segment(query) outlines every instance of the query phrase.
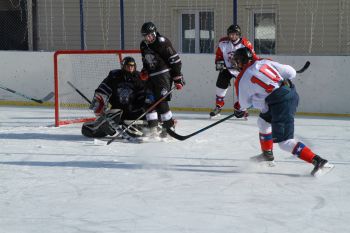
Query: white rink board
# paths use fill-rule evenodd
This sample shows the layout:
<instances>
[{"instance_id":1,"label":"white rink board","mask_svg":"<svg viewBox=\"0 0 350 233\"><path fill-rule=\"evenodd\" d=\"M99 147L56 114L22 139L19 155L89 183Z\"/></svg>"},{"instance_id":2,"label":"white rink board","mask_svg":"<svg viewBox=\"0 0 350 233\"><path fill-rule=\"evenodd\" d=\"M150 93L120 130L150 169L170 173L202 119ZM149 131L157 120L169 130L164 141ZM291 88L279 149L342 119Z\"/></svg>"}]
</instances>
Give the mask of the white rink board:
<instances>
[{"instance_id":1,"label":"white rink board","mask_svg":"<svg viewBox=\"0 0 350 233\"><path fill-rule=\"evenodd\" d=\"M350 92L347 90L350 85L349 71L350 63L350 56L269 56L274 60L291 65L298 69L300 69L308 59L312 63L308 70L298 76L296 83L301 99L298 112L350 114ZM10 52L0 51L0 57L1 83L2 85L36 98L41 98L53 90L53 52ZM202 54L181 54L183 65L183 73L187 83L184 90L175 94L171 103L171 107L188 108L213 108L215 100L215 84L217 76L214 65L214 55ZM23 101L22 98L0 89L0 100L14 100ZM228 91L225 108L230 109L233 102L232 91ZM138 69L141 69L140 59L137 59ZM102 80L105 77L98 77Z\"/></svg>"}]
</instances>

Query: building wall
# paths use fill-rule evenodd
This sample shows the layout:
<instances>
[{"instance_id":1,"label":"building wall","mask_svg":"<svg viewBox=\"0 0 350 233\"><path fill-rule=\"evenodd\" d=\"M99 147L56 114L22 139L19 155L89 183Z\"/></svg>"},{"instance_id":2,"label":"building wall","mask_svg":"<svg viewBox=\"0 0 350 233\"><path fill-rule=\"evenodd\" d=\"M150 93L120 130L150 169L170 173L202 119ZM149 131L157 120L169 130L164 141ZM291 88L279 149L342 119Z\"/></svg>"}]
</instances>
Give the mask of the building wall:
<instances>
[{"instance_id":1,"label":"building wall","mask_svg":"<svg viewBox=\"0 0 350 233\"><path fill-rule=\"evenodd\" d=\"M81 49L80 17L80 6L79 1L59 1L37 0L37 50L45 50L50 51L64 49ZM84 35L85 39L85 49L114 49L120 47L120 40L119 31L120 25L119 4L119 0L109 1L84 0L84 23L85 31Z\"/></svg>"},{"instance_id":2,"label":"building wall","mask_svg":"<svg viewBox=\"0 0 350 233\"><path fill-rule=\"evenodd\" d=\"M138 48L141 40L140 30L143 23L151 20L157 27L159 32L171 40L175 48L179 48L179 44L180 38L179 39L180 30L179 21L180 13L185 10L199 10L203 11L207 10L214 11L215 45L223 35L226 35L226 30L229 25L233 23L233 8L232 1L223 1L201 0L193 1L183 0L171 1L155 0L155 4L150 4L150 1L145 1L141 2L136 0L129 0L124 2L125 8L125 23L126 27L125 32L125 44L127 49Z\"/></svg>"},{"instance_id":3,"label":"building wall","mask_svg":"<svg viewBox=\"0 0 350 233\"><path fill-rule=\"evenodd\" d=\"M289 54L298 55L302 54L325 55L350 55L350 0L310 0L306 1L302 0L291 1L287 0L247 0L238 2L238 22L241 26L245 36L252 40L253 38L251 14L252 10L274 9L277 14L277 54ZM147 21L153 21L157 26L160 32L172 40L175 48L179 48L179 13L184 10L214 10L215 24L215 45L219 38L226 34L226 29L233 21L233 0L220 1L212 0L198 0L194 1L184 0L155 0L151 1L127 0L124 4L125 30L125 49L138 49L141 38L140 29L143 23ZM51 51L61 49L80 49L80 18L79 1L69 1L37 0L37 49ZM108 0L104 1L84 0L84 9L86 49L120 49L120 19L119 0Z\"/></svg>"},{"instance_id":4,"label":"building wall","mask_svg":"<svg viewBox=\"0 0 350 233\"><path fill-rule=\"evenodd\" d=\"M125 49L138 49L141 40L140 29L144 22L151 21L155 23L160 33L168 37L173 43L175 48L178 48L179 22L179 13L183 10L210 10L214 11L214 20L216 32L215 43L217 43L221 36L226 34L226 29L233 21L232 8L233 10L232 1L220 1L202 0L192 1L184 0L170 1L159 0L149 1L129 0L124 2L124 17ZM50 51L62 49L80 49L80 14L79 1L59 1L37 0L37 4L38 50L46 50ZM86 49L120 49L120 17L119 0L100 1L90 0L84 0L84 11L85 43Z\"/></svg>"},{"instance_id":5,"label":"building wall","mask_svg":"<svg viewBox=\"0 0 350 233\"><path fill-rule=\"evenodd\" d=\"M264 0L263 2L259 0L249 0L245 1L238 1L239 7L238 21L251 40L253 38L251 13L253 9L257 10L272 9L276 11L277 15L277 54L284 54L295 55L302 54L325 55L331 55L350 54L350 1L344 0L336 0L332 1L324 0L310 0L306 1L302 0L291 1L287 0Z\"/></svg>"}]
</instances>

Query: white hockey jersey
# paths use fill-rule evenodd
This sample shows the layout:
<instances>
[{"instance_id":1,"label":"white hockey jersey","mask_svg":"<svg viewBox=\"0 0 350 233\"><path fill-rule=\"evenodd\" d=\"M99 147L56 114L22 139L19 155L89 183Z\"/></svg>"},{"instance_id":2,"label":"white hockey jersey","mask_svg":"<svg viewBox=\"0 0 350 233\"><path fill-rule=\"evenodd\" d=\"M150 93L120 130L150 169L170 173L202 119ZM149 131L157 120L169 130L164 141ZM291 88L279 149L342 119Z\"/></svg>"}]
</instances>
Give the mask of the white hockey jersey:
<instances>
[{"instance_id":1,"label":"white hockey jersey","mask_svg":"<svg viewBox=\"0 0 350 233\"><path fill-rule=\"evenodd\" d=\"M268 107L265 101L265 99L268 95L281 86L284 80L290 79L290 80L296 77L296 71L293 67L275 62L271 60L265 59L260 59L247 64L240 73L235 82L235 90L236 95L241 107L241 110L245 110L251 107L258 109L263 113L267 111Z\"/></svg>"},{"instance_id":2,"label":"white hockey jersey","mask_svg":"<svg viewBox=\"0 0 350 233\"><path fill-rule=\"evenodd\" d=\"M232 61L235 51L238 49L246 47L250 49L253 53L254 59L258 59L253 48L252 44L251 44L246 37L241 38L235 42L233 42L228 38L230 37L224 37L220 39L216 52L215 63L219 60L223 60L225 63L226 68L230 71L230 73L236 77L238 76L239 72L239 71L234 68L233 67Z\"/></svg>"}]
</instances>

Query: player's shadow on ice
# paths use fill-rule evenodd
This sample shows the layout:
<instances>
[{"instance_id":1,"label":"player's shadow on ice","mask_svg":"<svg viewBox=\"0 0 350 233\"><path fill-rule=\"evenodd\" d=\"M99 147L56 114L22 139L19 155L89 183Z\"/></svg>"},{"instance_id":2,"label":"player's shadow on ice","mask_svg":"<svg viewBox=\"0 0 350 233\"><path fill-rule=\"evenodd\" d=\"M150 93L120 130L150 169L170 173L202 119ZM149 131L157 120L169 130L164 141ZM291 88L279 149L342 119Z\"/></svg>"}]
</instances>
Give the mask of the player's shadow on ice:
<instances>
[{"instance_id":1,"label":"player's shadow on ice","mask_svg":"<svg viewBox=\"0 0 350 233\"><path fill-rule=\"evenodd\" d=\"M297 177L309 176L310 175L294 174L287 173L267 172L249 171L239 170L240 166L217 165L201 165L179 164L175 165L155 164L145 164L129 163L110 161L66 161L62 162L32 161L10 161L8 162L0 162L0 164L5 165L26 166L49 167L84 168L106 168L113 169L150 170L164 170L168 171L191 172L209 173L228 174L264 174L280 176Z\"/></svg>"},{"instance_id":2,"label":"player's shadow on ice","mask_svg":"<svg viewBox=\"0 0 350 233\"><path fill-rule=\"evenodd\" d=\"M26 140L39 139L43 140L62 141L83 141L87 139L87 138L82 135L61 134L56 134L38 133L0 133L0 139L5 139L12 140L10 139L17 140Z\"/></svg>"}]
</instances>

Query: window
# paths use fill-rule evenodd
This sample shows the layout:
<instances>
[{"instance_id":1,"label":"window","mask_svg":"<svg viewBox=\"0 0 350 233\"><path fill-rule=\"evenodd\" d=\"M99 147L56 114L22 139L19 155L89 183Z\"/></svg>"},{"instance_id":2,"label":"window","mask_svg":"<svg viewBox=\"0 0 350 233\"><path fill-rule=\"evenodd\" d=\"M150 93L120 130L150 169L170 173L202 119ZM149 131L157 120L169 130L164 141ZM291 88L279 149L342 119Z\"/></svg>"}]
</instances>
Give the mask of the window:
<instances>
[{"instance_id":1,"label":"window","mask_svg":"<svg viewBox=\"0 0 350 233\"><path fill-rule=\"evenodd\" d=\"M254 12L253 16L254 32L254 48L257 54L275 54L276 52L275 48L276 46L276 15L274 12L258 11L259 12Z\"/></svg>"},{"instance_id":2,"label":"window","mask_svg":"<svg viewBox=\"0 0 350 233\"><path fill-rule=\"evenodd\" d=\"M17 1L16 5L10 5L7 7L3 7L0 10L0 50L28 50L28 36L27 7L25 1Z\"/></svg>"},{"instance_id":3,"label":"window","mask_svg":"<svg viewBox=\"0 0 350 233\"><path fill-rule=\"evenodd\" d=\"M193 12L182 12L180 19L181 20L180 25L181 30L180 31L181 38L180 41L180 50L184 53L214 53L214 13L209 11L197 11Z\"/></svg>"}]
</instances>

